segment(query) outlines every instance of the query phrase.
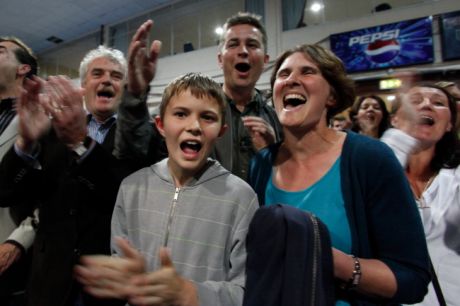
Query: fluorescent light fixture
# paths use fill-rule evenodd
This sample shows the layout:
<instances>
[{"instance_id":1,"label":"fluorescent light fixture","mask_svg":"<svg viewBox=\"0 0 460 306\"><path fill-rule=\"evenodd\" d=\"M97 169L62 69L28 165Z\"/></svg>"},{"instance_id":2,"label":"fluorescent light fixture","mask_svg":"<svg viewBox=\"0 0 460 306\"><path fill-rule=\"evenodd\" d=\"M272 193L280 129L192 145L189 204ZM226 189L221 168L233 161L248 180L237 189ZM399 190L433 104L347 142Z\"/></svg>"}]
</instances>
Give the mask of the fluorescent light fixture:
<instances>
[{"instance_id":1,"label":"fluorescent light fixture","mask_svg":"<svg viewBox=\"0 0 460 306\"><path fill-rule=\"evenodd\" d=\"M215 33L218 35L222 35L224 30L223 29L223 28L219 26L215 28Z\"/></svg>"},{"instance_id":2,"label":"fluorescent light fixture","mask_svg":"<svg viewBox=\"0 0 460 306\"><path fill-rule=\"evenodd\" d=\"M319 12L323 7L323 4L322 4L318 2L314 2L310 7L310 10L315 13Z\"/></svg>"},{"instance_id":3,"label":"fluorescent light fixture","mask_svg":"<svg viewBox=\"0 0 460 306\"><path fill-rule=\"evenodd\" d=\"M396 98L396 96L394 95L389 95L385 98L390 102L391 102L395 100Z\"/></svg>"},{"instance_id":4,"label":"fluorescent light fixture","mask_svg":"<svg viewBox=\"0 0 460 306\"><path fill-rule=\"evenodd\" d=\"M379 85L379 89L382 90L389 89L393 89L400 88L402 84L402 82L401 80L397 78L392 78L394 79L390 79L380 80Z\"/></svg>"}]
</instances>

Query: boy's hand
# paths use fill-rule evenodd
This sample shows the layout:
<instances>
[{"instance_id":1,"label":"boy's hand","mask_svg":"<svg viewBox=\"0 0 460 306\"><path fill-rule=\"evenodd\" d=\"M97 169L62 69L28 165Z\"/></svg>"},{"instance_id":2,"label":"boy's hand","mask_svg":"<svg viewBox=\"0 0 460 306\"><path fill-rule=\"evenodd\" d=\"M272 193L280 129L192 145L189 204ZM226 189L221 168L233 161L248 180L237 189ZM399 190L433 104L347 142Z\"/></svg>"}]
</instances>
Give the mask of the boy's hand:
<instances>
[{"instance_id":1,"label":"boy's hand","mask_svg":"<svg viewBox=\"0 0 460 306\"><path fill-rule=\"evenodd\" d=\"M145 92L149 84L153 80L156 71L157 61L161 47L161 42L157 40L153 41L148 52L146 51L148 35L153 24L153 20L148 20L140 26L134 35L128 49L128 81L127 88L129 92L135 96L139 96Z\"/></svg>"},{"instance_id":2,"label":"boy's hand","mask_svg":"<svg viewBox=\"0 0 460 306\"><path fill-rule=\"evenodd\" d=\"M251 137L252 142L257 151L258 151L275 142L276 139L274 130L272 126L266 121L260 117L254 116L246 116L242 118L244 126L249 129Z\"/></svg>"},{"instance_id":3,"label":"boy's hand","mask_svg":"<svg viewBox=\"0 0 460 306\"><path fill-rule=\"evenodd\" d=\"M146 306L167 306L171 305L180 306L189 306L198 305L198 299L196 289L192 282L185 279L179 276L173 264L168 251L166 248L161 248L159 255L161 263L161 268L157 271L147 274L135 276L132 280L131 292L129 300L131 304Z\"/></svg>"},{"instance_id":4,"label":"boy's hand","mask_svg":"<svg viewBox=\"0 0 460 306\"><path fill-rule=\"evenodd\" d=\"M128 241L120 238L116 238L117 244L125 257L98 256L83 256L81 259L81 265L76 266L74 270L77 280L83 284L85 291L99 298L107 298L128 299L132 290L131 285L131 277L141 274L145 272L145 261L141 254L135 249L129 245Z\"/></svg>"}]
</instances>

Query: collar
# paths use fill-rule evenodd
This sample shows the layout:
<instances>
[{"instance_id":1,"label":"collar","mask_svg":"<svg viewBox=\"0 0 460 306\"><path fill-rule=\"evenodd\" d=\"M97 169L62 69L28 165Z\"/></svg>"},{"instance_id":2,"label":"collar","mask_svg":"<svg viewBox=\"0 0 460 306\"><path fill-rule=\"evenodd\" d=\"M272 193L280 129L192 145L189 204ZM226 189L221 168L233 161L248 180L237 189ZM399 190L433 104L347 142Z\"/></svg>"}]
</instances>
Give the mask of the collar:
<instances>
[{"instance_id":1,"label":"collar","mask_svg":"<svg viewBox=\"0 0 460 306\"><path fill-rule=\"evenodd\" d=\"M107 118L104 122L98 122L91 113L88 113L87 115L87 119L88 123L91 122L92 122L98 125L104 126L108 126L112 124L117 118L118 114L116 113L114 113L111 117Z\"/></svg>"},{"instance_id":2,"label":"collar","mask_svg":"<svg viewBox=\"0 0 460 306\"><path fill-rule=\"evenodd\" d=\"M262 96L259 90L255 88L255 92L251 99L245 106L244 112L248 109L254 109L258 114L260 111L261 103L259 102L262 102ZM226 95L225 95L227 103L234 109L237 109L235 104L233 100L231 98Z\"/></svg>"}]
</instances>

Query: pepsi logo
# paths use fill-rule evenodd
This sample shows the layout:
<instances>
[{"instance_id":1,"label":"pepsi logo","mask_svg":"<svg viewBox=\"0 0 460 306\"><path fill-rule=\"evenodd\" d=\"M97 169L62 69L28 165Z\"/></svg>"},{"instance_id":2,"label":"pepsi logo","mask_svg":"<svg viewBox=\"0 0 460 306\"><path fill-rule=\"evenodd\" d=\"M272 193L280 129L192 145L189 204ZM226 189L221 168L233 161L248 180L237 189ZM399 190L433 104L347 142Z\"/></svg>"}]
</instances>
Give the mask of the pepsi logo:
<instances>
[{"instance_id":1,"label":"pepsi logo","mask_svg":"<svg viewBox=\"0 0 460 306\"><path fill-rule=\"evenodd\" d=\"M369 44L364 52L368 57L372 61L378 63L385 63L390 61L394 59L400 52L400 46L397 40L377 40Z\"/></svg>"}]
</instances>

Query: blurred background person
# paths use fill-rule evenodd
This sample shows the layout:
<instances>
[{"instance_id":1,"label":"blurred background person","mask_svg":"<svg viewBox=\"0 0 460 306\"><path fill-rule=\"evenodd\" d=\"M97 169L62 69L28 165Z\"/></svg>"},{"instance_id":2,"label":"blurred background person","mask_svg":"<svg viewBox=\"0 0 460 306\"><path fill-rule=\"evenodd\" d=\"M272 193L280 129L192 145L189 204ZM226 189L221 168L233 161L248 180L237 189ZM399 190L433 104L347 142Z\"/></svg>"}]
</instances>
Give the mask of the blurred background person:
<instances>
[{"instance_id":1,"label":"blurred background person","mask_svg":"<svg viewBox=\"0 0 460 306\"><path fill-rule=\"evenodd\" d=\"M16 203L15 207L0 207L0 305L23 305L25 283L27 278L30 255L28 251L35 237L35 230L32 225L32 221L37 221L31 215L31 209L28 204L20 205ZM14 142L18 133L18 117L16 113L17 98L23 89L24 82L36 75L38 67L36 58L31 49L17 38L12 37L0 37L0 161Z\"/></svg>"},{"instance_id":2,"label":"blurred background person","mask_svg":"<svg viewBox=\"0 0 460 306\"><path fill-rule=\"evenodd\" d=\"M430 84L414 86L402 95L402 99L397 100L392 110L392 124L396 129L389 129L381 139L393 148L405 167L405 171L421 215L430 254L434 269L445 299L448 305L457 305L460 298L460 281L458 277L460 269L460 154L458 137L454 128L457 117L456 102L446 89ZM434 286L430 285L428 294L420 305L439 305Z\"/></svg>"},{"instance_id":3,"label":"blurred background person","mask_svg":"<svg viewBox=\"0 0 460 306\"><path fill-rule=\"evenodd\" d=\"M359 98L353 105L350 112L350 117L352 121L352 131L356 132L360 134L375 138L380 138L385 130L389 128L389 113L383 100L383 99L375 95L368 96L364 96Z\"/></svg>"},{"instance_id":4,"label":"blurred background person","mask_svg":"<svg viewBox=\"0 0 460 306\"><path fill-rule=\"evenodd\" d=\"M331 120L331 122L330 127L335 130L340 131L342 131L349 128L349 123L347 119L344 115L338 114L340 115L335 115Z\"/></svg>"},{"instance_id":5,"label":"blurred background person","mask_svg":"<svg viewBox=\"0 0 460 306\"><path fill-rule=\"evenodd\" d=\"M457 131L457 135L459 135L460 137L460 89L457 84L453 82L441 81L436 83L436 85L447 90L452 96L456 102L456 106L457 118L455 126L455 130Z\"/></svg>"}]
</instances>

